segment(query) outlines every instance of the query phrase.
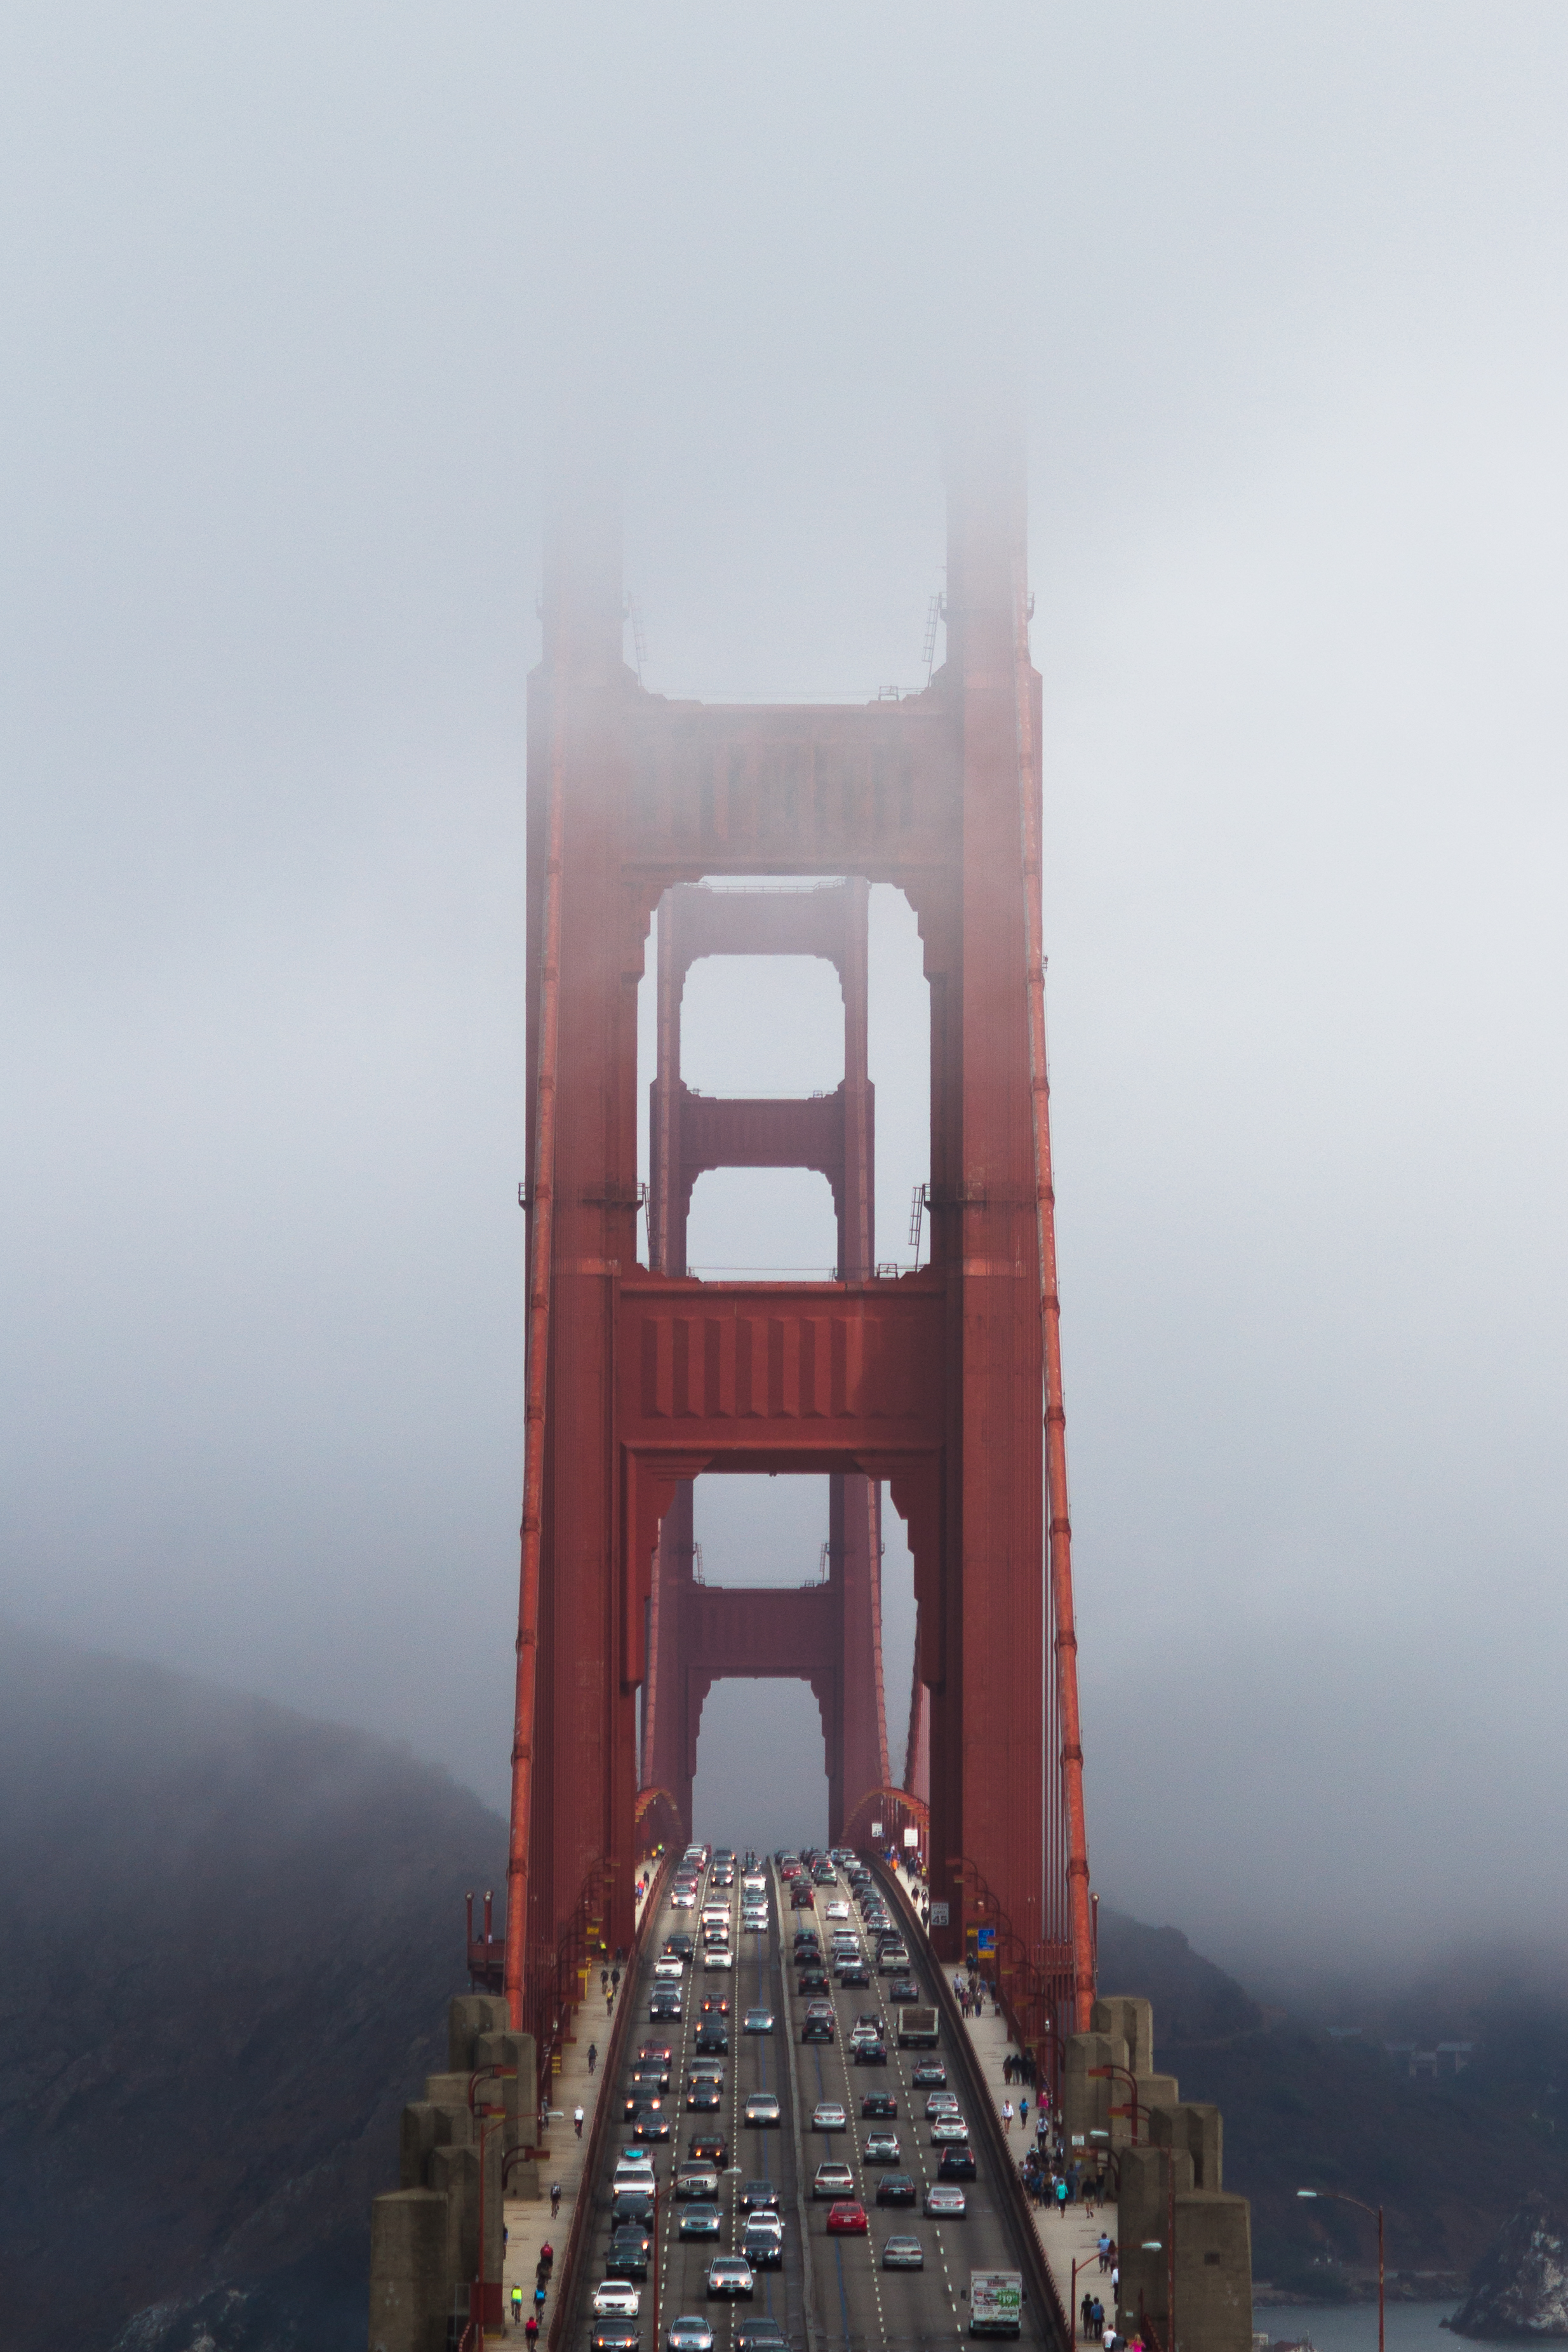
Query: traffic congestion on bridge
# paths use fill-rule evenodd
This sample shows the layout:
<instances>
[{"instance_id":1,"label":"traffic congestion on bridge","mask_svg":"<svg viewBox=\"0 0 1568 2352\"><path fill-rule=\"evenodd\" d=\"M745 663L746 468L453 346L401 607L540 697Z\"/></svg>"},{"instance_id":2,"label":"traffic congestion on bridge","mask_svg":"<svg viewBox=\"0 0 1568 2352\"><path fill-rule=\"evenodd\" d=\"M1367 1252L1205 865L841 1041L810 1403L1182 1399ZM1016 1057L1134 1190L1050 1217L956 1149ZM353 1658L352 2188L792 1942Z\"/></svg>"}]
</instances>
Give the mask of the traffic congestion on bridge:
<instances>
[{"instance_id":1,"label":"traffic congestion on bridge","mask_svg":"<svg viewBox=\"0 0 1568 2352\"><path fill-rule=\"evenodd\" d=\"M1024 2288L1025 2252L998 2172L1005 2163L993 2113L965 2116L961 2076L944 2043L929 1953L904 1934L881 1879L851 1851L768 1854L696 1846L674 1867L644 1927L616 2079L601 2085L609 2122L567 2308L556 2315L555 2341L591 2352L767 2352L767 2347L951 2344L978 2321L1029 2342L1056 2341L1046 2313Z\"/></svg>"}]
</instances>

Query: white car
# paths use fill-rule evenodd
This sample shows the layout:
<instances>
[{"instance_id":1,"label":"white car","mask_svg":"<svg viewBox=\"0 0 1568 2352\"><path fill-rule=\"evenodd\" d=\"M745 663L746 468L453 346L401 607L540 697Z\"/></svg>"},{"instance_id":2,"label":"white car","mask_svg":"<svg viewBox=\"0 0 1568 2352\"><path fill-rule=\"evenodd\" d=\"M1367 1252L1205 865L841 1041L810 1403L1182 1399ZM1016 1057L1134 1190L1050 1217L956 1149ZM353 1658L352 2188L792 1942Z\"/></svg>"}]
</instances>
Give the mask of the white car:
<instances>
[{"instance_id":1,"label":"white car","mask_svg":"<svg viewBox=\"0 0 1568 2352\"><path fill-rule=\"evenodd\" d=\"M850 1906L845 1900L835 1900L829 1903L826 1907L825 1916L829 1920L848 1920L851 1916Z\"/></svg>"},{"instance_id":2,"label":"white car","mask_svg":"<svg viewBox=\"0 0 1568 2352\"><path fill-rule=\"evenodd\" d=\"M728 1949L715 1948L704 1953L703 1966L705 1972L729 1971L733 1969L733 1955Z\"/></svg>"},{"instance_id":3,"label":"white car","mask_svg":"<svg viewBox=\"0 0 1568 2352\"><path fill-rule=\"evenodd\" d=\"M640 2315L640 2292L632 2283L617 2280L606 2280L595 2287L591 2301L591 2315L635 2318Z\"/></svg>"}]
</instances>

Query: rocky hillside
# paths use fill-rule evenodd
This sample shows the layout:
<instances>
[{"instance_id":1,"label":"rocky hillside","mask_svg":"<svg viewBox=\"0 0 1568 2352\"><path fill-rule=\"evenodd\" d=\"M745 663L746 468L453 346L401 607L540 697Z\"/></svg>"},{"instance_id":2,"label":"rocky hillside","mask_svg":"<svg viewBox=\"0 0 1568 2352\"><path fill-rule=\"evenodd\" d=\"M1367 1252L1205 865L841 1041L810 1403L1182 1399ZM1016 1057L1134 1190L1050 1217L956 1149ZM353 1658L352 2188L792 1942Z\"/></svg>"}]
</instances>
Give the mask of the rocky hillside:
<instances>
[{"instance_id":1,"label":"rocky hillside","mask_svg":"<svg viewBox=\"0 0 1568 2352\"><path fill-rule=\"evenodd\" d=\"M7 2352L68 2342L86 2351L343 2352L364 2342L369 2201L394 2174L397 2112L427 2071L444 2061L434 2036L460 1970L463 1893L497 1880L505 1847L502 1825L469 1793L395 1746L146 1665L108 1658L5 1626L0 1628L0 2293Z\"/></svg>"}]
</instances>

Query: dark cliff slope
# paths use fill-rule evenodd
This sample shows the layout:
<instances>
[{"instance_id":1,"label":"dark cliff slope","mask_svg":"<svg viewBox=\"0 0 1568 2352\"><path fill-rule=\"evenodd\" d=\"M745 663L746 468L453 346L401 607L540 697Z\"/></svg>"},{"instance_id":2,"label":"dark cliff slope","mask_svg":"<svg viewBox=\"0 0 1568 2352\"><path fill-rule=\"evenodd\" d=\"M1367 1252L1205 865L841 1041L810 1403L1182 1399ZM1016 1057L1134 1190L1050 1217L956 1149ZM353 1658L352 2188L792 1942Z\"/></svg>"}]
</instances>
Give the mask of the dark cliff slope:
<instances>
[{"instance_id":1,"label":"dark cliff slope","mask_svg":"<svg viewBox=\"0 0 1568 2352\"><path fill-rule=\"evenodd\" d=\"M505 1848L501 1825L473 1795L394 1746L187 1678L0 1626L0 2295L8 2352L67 2341L99 2352L120 2336L149 2352L175 2352L193 2341L329 2352L363 2343L369 2199L394 2180L397 2110L444 2053L435 2041L445 2000L459 1980L464 1890L495 1881Z\"/></svg>"}]
</instances>

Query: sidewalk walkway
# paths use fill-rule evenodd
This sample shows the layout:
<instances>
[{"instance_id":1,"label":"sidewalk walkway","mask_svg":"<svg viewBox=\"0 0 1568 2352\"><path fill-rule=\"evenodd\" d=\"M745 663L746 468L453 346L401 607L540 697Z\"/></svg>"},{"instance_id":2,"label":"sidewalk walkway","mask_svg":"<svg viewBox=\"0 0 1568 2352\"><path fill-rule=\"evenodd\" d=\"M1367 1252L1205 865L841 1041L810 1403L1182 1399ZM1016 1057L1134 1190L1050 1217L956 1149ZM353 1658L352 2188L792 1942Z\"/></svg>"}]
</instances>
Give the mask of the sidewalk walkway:
<instances>
[{"instance_id":1,"label":"sidewalk walkway","mask_svg":"<svg viewBox=\"0 0 1568 2352\"><path fill-rule=\"evenodd\" d=\"M1076 2337L1082 2341L1082 2326L1076 2308L1085 2290L1097 2294L1110 2314L1112 2310L1109 2275L1100 2277L1096 2242L1103 2230L1113 2240L1118 2236L1117 2209L1114 2202L1093 2207L1092 2215L1081 2204L1070 2202L1061 2213L1030 2206L1035 2229ZM1032 2101L1026 2136L1020 2135L1016 2119L1019 2089L1004 2081L1002 2060L1016 2047L1003 2017L988 2008L985 2017L967 2021L971 2045L979 2061L998 2116L1004 2099L1011 2099L1015 2111L1014 2127L1008 2138L1019 2168L1034 2138L1034 2112ZM918 1908L920 1889L902 1865L896 1872L901 1885Z\"/></svg>"},{"instance_id":2,"label":"sidewalk walkway","mask_svg":"<svg viewBox=\"0 0 1568 2352\"><path fill-rule=\"evenodd\" d=\"M563 2275L565 2253L585 2164L613 2020L598 1988L597 1971L592 1971L588 1998L577 2011L561 2053L561 2070L548 2087L550 2116L548 2144L539 2150L538 2172L542 2194L537 2199L507 2198L504 2207L507 2244L504 2271L507 2339L522 2342L523 2327L510 2323L512 2287L523 2289L522 2319L533 2309L536 2269L540 2251L547 2240L552 2246L556 2262L549 2290L552 2298ZM635 1998L637 1972L634 1961L623 1973L617 2000ZM551 2220L549 2189L557 2181L563 2190L559 2213ZM571 2115L580 2103L585 2117L580 2140L574 2131ZM547 2299L540 2339L542 2344L554 2305ZM597 2047L598 2060L591 2076L586 2057L591 2045ZM635 1915L640 1924L646 1896L639 1899Z\"/></svg>"}]
</instances>

